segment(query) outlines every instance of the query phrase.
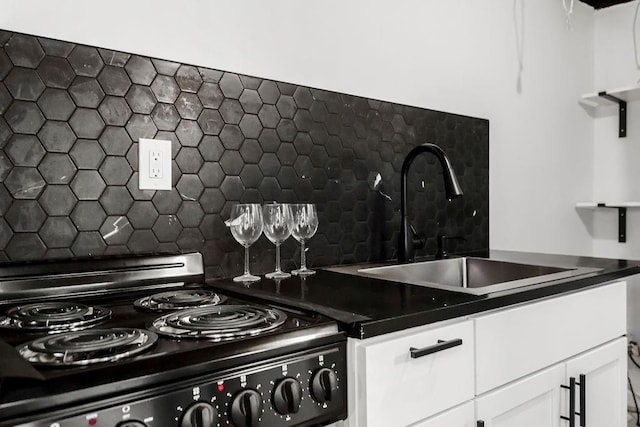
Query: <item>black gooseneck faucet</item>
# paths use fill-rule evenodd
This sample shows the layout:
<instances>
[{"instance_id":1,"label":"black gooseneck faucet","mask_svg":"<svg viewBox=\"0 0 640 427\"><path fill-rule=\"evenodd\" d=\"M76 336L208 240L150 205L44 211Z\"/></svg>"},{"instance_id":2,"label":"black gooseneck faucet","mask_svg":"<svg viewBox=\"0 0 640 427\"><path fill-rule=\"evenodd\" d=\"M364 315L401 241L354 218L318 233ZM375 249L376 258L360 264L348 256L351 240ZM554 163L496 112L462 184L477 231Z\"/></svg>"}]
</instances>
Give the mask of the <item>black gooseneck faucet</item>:
<instances>
[{"instance_id":1,"label":"black gooseneck faucet","mask_svg":"<svg viewBox=\"0 0 640 427\"><path fill-rule=\"evenodd\" d=\"M424 143L412 149L405 158L401 170L401 220L398 247L398 263L405 263L413 260L414 255L413 238L411 229L407 214L407 177L409 169L413 161L419 154L427 152L434 154L442 166L446 197L450 199L461 196L463 193L449 159L445 152L437 145L430 143Z\"/></svg>"}]
</instances>

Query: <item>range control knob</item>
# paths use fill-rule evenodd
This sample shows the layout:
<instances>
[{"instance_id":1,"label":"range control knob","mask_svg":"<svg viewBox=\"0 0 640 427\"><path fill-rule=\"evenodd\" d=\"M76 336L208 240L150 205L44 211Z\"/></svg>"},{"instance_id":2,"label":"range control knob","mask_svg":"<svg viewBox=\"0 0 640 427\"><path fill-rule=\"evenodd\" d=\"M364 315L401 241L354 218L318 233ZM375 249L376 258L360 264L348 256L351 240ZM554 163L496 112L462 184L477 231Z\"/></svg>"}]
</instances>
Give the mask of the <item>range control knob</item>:
<instances>
[{"instance_id":1,"label":"range control knob","mask_svg":"<svg viewBox=\"0 0 640 427\"><path fill-rule=\"evenodd\" d=\"M263 409L263 404L260 393L253 389L245 389L236 394L231 400L230 418L234 426L241 427L252 427L258 425L260 415Z\"/></svg>"},{"instance_id":2,"label":"range control knob","mask_svg":"<svg viewBox=\"0 0 640 427\"><path fill-rule=\"evenodd\" d=\"M116 427L146 427L148 426L144 423L140 421L134 420L126 420L128 421L123 421L117 424Z\"/></svg>"},{"instance_id":3,"label":"range control knob","mask_svg":"<svg viewBox=\"0 0 640 427\"><path fill-rule=\"evenodd\" d=\"M282 415L296 413L299 411L302 398L302 388L300 383L295 379L291 377L286 377L278 382L273 390L272 401L277 412Z\"/></svg>"},{"instance_id":4,"label":"range control knob","mask_svg":"<svg viewBox=\"0 0 640 427\"><path fill-rule=\"evenodd\" d=\"M213 427L218 425L218 414L216 409L210 404L206 402L196 402L187 408L183 414L180 423L180 427Z\"/></svg>"},{"instance_id":5,"label":"range control knob","mask_svg":"<svg viewBox=\"0 0 640 427\"><path fill-rule=\"evenodd\" d=\"M337 374L331 369L324 367L315 372L311 380L311 394L314 399L319 402L324 402L331 401L335 396L337 388Z\"/></svg>"}]
</instances>

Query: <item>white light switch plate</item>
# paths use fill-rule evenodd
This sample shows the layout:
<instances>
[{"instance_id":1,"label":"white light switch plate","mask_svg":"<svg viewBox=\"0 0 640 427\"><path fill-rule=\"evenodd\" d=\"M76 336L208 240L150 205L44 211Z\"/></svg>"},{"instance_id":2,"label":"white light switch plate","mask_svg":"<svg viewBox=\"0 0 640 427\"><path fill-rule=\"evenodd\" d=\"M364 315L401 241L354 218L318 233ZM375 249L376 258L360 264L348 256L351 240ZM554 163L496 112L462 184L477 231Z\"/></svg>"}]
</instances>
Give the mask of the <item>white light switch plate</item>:
<instances>
[{"instance_id":1,"label":"white light switch plate","mask_svg":"<svg viewBox=\"0 0 640 427\"><path fill-rule=\"evenodd\" d=\"M139 141L139 190L171 190L172 176L171 167L172 163L171 152L171 141L165 140L146 139L142 138Z\"/></svg>"}]
</instances>

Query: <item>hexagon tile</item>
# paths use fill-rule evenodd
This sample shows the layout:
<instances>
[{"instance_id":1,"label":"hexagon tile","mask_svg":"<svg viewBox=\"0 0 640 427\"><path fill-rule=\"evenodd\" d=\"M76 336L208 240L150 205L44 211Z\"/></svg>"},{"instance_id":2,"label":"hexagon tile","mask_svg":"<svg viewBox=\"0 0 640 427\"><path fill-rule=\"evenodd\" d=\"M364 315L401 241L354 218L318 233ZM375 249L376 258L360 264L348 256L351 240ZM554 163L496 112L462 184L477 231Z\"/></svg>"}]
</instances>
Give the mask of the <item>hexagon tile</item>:
<instances>
[{"instance_id":1,"label":"hexagon tile","mask_svg":"<svg viewBox=\"0 0 640 427\"><path fill-rule=\"evenodd\" d=\"M409 178L410 218L419 233L427 236L426 247L418 255L435 253L436 234L463 235L467 240L451 250L471 251L488 249L488 183L489 123L485 120L395 104L205 68L0 30L0 121L0 259L13 261L139 253L203 251L208 277L232 276L242 271L243 251L224 225L233 204L275 201L316 203L321 225L309 244L308 262L312 266L390 259L395 257L399 214L399 174L404 156L413 146L425 142L437 143L449 154L465 195L451 203L445 199L439 167L427 156L415 159ZM138 139L155 137L172 141L172 191L138 190ZM252 249L252 271L265 272L273 268L273 246L262 237ZM292 238L283 244L283 264L289 269L299 264L299 247Z\"/></svg>"}]
</instances>

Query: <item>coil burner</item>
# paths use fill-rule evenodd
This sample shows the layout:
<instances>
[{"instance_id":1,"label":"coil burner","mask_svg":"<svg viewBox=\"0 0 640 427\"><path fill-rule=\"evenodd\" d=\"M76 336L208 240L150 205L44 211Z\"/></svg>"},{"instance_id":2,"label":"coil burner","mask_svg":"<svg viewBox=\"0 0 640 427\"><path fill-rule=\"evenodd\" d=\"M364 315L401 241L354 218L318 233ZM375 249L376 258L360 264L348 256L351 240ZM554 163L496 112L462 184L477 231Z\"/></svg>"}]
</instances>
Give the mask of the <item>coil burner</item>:
<instances>
[{"instance_id":1,"label":"coil burner","mask_svg":"<svg viewBox=\"0 0 640 427\"><path fill-rule=\"evenodd\" d=\"M158 293L145 297L139 299L134 302L134 307L144 310L157 312L172 311L200 307L214 306L224 303L227 298L211 291L196 289L187 289L183 290L177 290Z\"/></svg>"},{"instance_id":2,"label":"coil burner","mask_svg":"<svg viewBox=\"0 0 640 427\"><path fill-rule=\"evenodd\" d=\"M142 352L154 345L158 338L155 333L140 329L130 328L113 328L109 329L95 329L69 332L43 337L30 342L18 348L19 353L29 362L40 365L65 366L87 365L102 362L110 362L129 357Z\"/></svg>"},{"instance_id":3,"label":"coil burner","mask_svg":"<svg viewBox=\"0 0 640 427\"><path fill-rule=\"evenodd\" d=\"M70 302L42 302L32 304L17 306L8 310L4 316L0 316L0 328L33 332L56 333L86 329L111 318L111 310L99 307Z\"/></svg>"},{"instance_id":4,"label":"coil burner","mask_svg":"<svg viewBox=\"0 0 640 427\"><path fill-rule=\"evenodd\" d=\"M155 319L149 329L162 335L180 338L199 338L217 341L224 341L247 336L253 336L279 327L286 321L287 315L278 309L257 307L248 305L223 305L217 306L191 309L170 313Z\"/></svg>"}]
</instances>

